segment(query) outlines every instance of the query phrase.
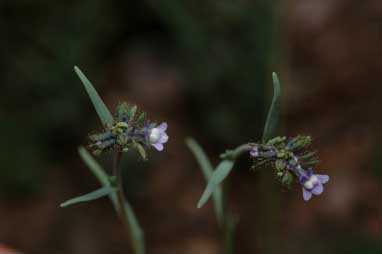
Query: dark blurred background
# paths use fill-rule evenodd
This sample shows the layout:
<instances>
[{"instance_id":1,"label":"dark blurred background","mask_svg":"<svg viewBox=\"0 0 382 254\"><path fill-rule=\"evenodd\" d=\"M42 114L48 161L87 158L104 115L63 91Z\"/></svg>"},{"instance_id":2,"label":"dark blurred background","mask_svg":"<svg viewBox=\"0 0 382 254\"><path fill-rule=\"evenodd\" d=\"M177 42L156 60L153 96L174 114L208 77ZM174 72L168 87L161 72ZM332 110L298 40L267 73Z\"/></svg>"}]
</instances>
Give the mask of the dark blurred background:
<instances>
[{"instance_id":1,"label":"dark blurred background","mask_svg":"<svg viewBox=\"0 0 382 254\"><path fill-rule=\"evenodd\" d=\"M271 72L278 71L282 84L282 130L289 135L305 134L314 136L314 148L319 150L321 162L316 171L328 173L332 177L324 193L307 203L303 201L299 185L291 190L282 189L271 173L266 171L250 172L248 158L241 158L230 178L230 207L240 219L236 237L236 253L382 253L382 195L380 98L382 79L382 2L378 0L340 0L230 1L226 0L162 1L80 0L53 1L41 0L1 0L0 5L0 220L0 242L27 253L53 254L70 253L128 253L127 237L107 199L62 209L58 205L68 198L94 190L99 184L79 158L76 147L87 143L87 134L102 127L73 68L77 64L93 82L109 107L113 109L120 100L136 103L155 120L168 122L170 139L163 153L150 152L150 162L144 162L135 154L128 155L124 163L127 194L145 231L148 254L222 254L220 239L211 204L198 210L196 204L205 185L201 172L184 142L185 137L193 136L203 145L216 164L219 153L249 141L256 141L260 138L272 93ZM100 158L104 165L110 165L110 161Z\"/></svg>"}]
</instances>

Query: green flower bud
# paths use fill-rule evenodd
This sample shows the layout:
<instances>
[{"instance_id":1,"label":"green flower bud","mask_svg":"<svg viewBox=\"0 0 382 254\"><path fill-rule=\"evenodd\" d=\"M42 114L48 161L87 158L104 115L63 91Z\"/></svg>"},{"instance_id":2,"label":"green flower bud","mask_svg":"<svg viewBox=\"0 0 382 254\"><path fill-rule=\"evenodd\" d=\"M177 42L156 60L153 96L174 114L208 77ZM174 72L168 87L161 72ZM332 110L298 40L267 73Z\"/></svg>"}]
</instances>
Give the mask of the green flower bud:
<instances>
[{"instance_id":1,"label":"green flower bud","mask_svg":"<svg viewBox=\"0 0 382 254\"><path fill-rule=\"evenodd\" d=\"M285 160L281 159L277 159L275 162L275 166L277 171L283 171L286 167L287 164Z\"/></svg>"},{"instance_id":2,"label":"green flower bud","mask_svg":"<svg viewBox=\"0 0 382 254\"><path fill-rule=\"evenodd\" d=\"M283 176L281 180L282 184L290 186L288 185L291 185L293 183L294 177L288 170Z\"/></svg>"}]
</instances>

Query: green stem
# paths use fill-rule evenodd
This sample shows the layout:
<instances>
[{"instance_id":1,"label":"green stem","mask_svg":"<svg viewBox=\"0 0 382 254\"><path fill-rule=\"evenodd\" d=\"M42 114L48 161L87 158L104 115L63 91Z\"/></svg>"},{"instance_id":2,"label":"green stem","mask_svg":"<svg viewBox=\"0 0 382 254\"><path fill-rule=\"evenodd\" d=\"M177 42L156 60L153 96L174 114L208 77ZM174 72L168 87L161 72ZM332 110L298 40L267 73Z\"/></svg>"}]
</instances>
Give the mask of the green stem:
<instances>
[{"instance_id":1,"label":"green stem","mask_svg":"<svg viewBox=\"0 0 382 254\"><path fill-rule=\"evenodd\" d=\"M234 245L235 227L235 223L232 217L233 216L227 216L225 220L223 232L224 236L224 253L227 254L233 254L234 252Z\"/></svg>"},{"instance_id":2,"label":"green stem","mask_svg":"<svg viewBox=\"0 0 382 254\"><path fill-rule=\"evenodd\" d=\"M224 153L220 155L221 159L231 160L235 160L237 158L242 154L246 152L248 152L253 148L254 144L248 143L249 144L245 144L238 147L233 150L228 150Z\"/></svg>"},{"instance_id":3,"label":"green stem","mask_svg":"<svg viewBox=\"0 0 382 254\"><path fill-rule=\"evenodd\" d=\"M117 197L118 204L119 208L119 215L122 222L125 227L128 228L128 225L127 220L125 214L126 214L125 205L125 199L124 195L123 186L122 176L120 164L121 160L121 152L117 151L116 151L114 157L114 162L113 171L115 178L116 176Z\"/></svg>"},{"instance_id":4,"label":"green stem","mask_svg":"<svg viewBox=\"0 0 382 254\"><path fill-rule=\"evenodd\" d=\"M120 166L122 154L120 151L116 151L114 157L114 165L113 170L115 178L116 176L117 198L119 210L119 214L120 218L130 237L133 251L133 253L138 254L143 254L144 250L141 245L139 239L134 239L133 234L128 218L127 219L128 214L126 208L126 204L127 204L124 192L123 186L123 182L121 168Z\"/></svg>"},{"instance_id":5,"label":"green stem","mask_svg":"<svg viewBox=\"0 0 382 254\"><path fill-rule=\"evenodd\" d=\"M232 213L228 211L227 204L227 198L226 194L228 191L229 186L230 188L229 181L228 181L224 183L223 183L222 187L223 191L223 219L221 227L222 238L223 242L223 250L224 254L234 254L234 243L235 233L236 221Z\"/></svg>"}]
</instances>

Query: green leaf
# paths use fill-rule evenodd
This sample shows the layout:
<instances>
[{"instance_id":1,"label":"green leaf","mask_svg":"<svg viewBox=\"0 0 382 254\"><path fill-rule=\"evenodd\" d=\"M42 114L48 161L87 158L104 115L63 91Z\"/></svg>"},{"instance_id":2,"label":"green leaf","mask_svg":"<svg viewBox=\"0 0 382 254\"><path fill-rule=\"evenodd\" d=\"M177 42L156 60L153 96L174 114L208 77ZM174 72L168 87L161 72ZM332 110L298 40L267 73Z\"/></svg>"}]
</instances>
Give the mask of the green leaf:
<instances>
[{"instance_id":1,"label":"green leaf","mask_svg":"<svg viewBox=\"0 0 382 254\"><path fill-rule=\"evenodd\" d=\"M101 121L104 126L111 126L113 122L113 117L112 115L104 103L95 89L91 83L83 73L76 65L74 69L77 74L82 82L88 94Z\"/></svg>"},{"instance_id":2,"label":"green leaf","mask_svg":"<svg viewBox=\"0 0 382 254\"><path fill-rule=\"evenodd\" d=\"M145 114L143 111L139 116L137 120L137 125L141 127L143 127L145 123Z\"/></svg>"},{"instance_id":3,"label":"green leaf","mask_svg":"<svg viewBox=\"0 0 382 254\"><path fill-rule=\"evenodd\" d=\"M270 109L268 113L267 119L265 124L262 141L264 142L268 140L274 136L277 130L280 114L280 98L281 92L280 83L277 75L274 71L272 74L273 84L274 93Z\"/></svg>"},{"instance_id":4,"label":"green leaf","mask_svg":"<svg viewBox=\"0 0 382 254\"><path fill-rule=\"evenodd\" d=\"M232 169L234 164L234 161L230 160L223 160L217 167L216 169L211 176L206 188L199 201L197 207L200 208L206 203L212 194L223 180L228 176Z\"/></svg>"},{"instance_id":5,"label":"green leaf","mask_svg":"<svg viewBox=\"0 0 382 254\"><path fill-rule=\"evenodd\" d=\"M287 164L285 160L281 159L277 159L275 162L275 166L277 171L281 171L285 169Z\"/></svg>"},{"instance_id":6,"label":"green leaf","mask_svg":"<svg viewBox=\"0 0 382 254\"><path fill-rule=\"evenodd\" d=\"M133 120L137 111L137 107L135 104L134 106L130 108L128 112L128 117L130 121L130 119Z\"/></svg>"},{"instance_id":7,"label":"green leaf","mask_svg":"<svg viewBox=\"0 0 382 254\"><path fill-rule=\"evenodd\" d=\"M125 102L121 102L123 103L119 103L116 109L116 116L120 119L121 119L126 116L127 116L129 111L129 107L127 103Z\"/></svg>"},{"instance_id":8,"label":"green leaf","mask_svg":"<svg viewBox=\"0 0 382 254\"><path fill-rule=\"evenodd\" d=\"M108 195L115 190L109 186L104 186L106 187L103 187L94 191L81 196L76 197L66 201L61 204L60 207L64 207L79 203L84 202L86 202L98 199L104 197Z\"/></svg>"},{"instance_id":9,"label":"green leaf","mask_svg":"<svg viewBox=\"0 0 382 254\"><path fill-rule=\"evenodd\" d=\"M144 254L144 237L143 232L140 226L136 216L130 204L126 200L125 207L126 213L125 215L127 219L132 237L137 245L137 254ZM84 147L79 147L79 153L81 157L90 170L96 177L103 187L111 187L110 177L105 173L105 171L91 155ZM120 210L118 203L117 196L115 192L109 193L109 197L118 215Z\"/></svg>"},{"instance_id":10,"label":"green leaf","mask_svg":"<svg viewBox=\"0 0 382 254\"><path fill-rule=\"evenodd\" d=\"M282 178L281 180L283 184L288 185L290 185L293 181L294 177L290 172L286 172Z\"/></svg>"},{"instance_id":11,"label":"green leaf","mask_svg":"<svg viewBox=\"0 0 382 254\"><path fill-rule=\"evenodd\" d=\"M307 160L312 158L316 156L317 152L310 152L305 154L301 156L299 156L300 161L301 160Z\"/></svg>"},{"instance_id":12,"label":"green leaf","mask_svg":"<svg viewBox=\"0 0 382 254\"><path fill-rule=\"evenodd\" d=\"M316 165L321 161L317 160L312 160L314 161L310 161L301 163L301 166L305 168L317 166Z\"/></svg>"},{"instance_id":13,"label":"green leaf","mask_svg":"<svg viewBox=\"0 0 382 254\"><path fill-rule=\"evenodd\" d=\"M186 142L187 145L194 155L198 163L207 182L209 182L210 179L213 173L213 168L207 156L200 145L193 139L192 138L188 138L187 137ZM221 186L217 186L217 187L213 193L213 198L215 210L218 222L222 225L223 223L223 217L224 213L223 206L223 194Z\"/></svg>"},{"instance_id":14,"label":"green leaf","mask_svg":"<svg viewBox=\"0 0 382 254\"><path fill-rule=\"evenodd\" d=\"M93 157L85 148L81 146L78 149L79 154L82 159L89 169L96 177L101 184L101 185L105 186L109 186L110 185L109 181L109 177L105 172L104 170L99 164Z\"/></svg>"},{"instance_id":15,"label":"green leaf","mask_svg":"<svg viewBox=\"0 0 382 254\"><path fill-rule=\"evenodd\" d=\"M142 160L147 160L147 154L144 148L141 144L137 143L134 143L134 144L142 158L144 159Z\"/></svg>"}]
</instances>

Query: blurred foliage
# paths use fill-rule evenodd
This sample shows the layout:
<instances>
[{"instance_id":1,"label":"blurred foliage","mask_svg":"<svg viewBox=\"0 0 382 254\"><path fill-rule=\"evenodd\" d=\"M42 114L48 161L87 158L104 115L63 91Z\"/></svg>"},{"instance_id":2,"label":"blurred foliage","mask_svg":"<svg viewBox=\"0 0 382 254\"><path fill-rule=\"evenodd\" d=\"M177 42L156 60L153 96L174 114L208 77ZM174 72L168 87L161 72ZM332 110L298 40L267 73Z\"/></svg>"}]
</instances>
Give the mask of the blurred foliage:
<instances>
[{"instance_id":1,"label":"blurred foliage","mask_svg":"<svg viewBox=\"0 0 382 254\"><path fill-rule=\"evenodd\" d=\"M155 3L155 7L174 35L187 76L188 88L193 100L191 107L193 111L193 121L201 124L200 128L215 142L233 143L246 140L248 137L259 138L266 113L264 102L264 87L269 84L271 73L268 68L274 50L272 41L273 29L273 11L276 1L241 1L237 2L225 1L185 1L168 0Z\"/></svg>"},{"instance_id":2,"label":"blurred foliage","mask_svg":"<svg viewBox=\"0 0 382 254\"><path fill-rule=\"evenodd\" d=\"M0 80L2 85L0 116L2 124L0 128L7 145L1 149L2 163L0 182L1 190L9 192L28 191L40 186L49 166L54 161L62 162L70 154L75 157L75 146L80 143L90 120L96 119L86 114L92 109L73 72L73 65L78 64L95 80L94 73L125 44L134 44L137 40L149 43L155 38L154 42L166 46L168 50L175 49L177 62L181 64L187 85L191 121L214 141L230 142L241 141L248 137L259 137L264 119L264 86L270 78L268 67L271 55L272 29L271 1L241 1L235 4L229 1L89 1L49 1L45 0L27 1L3 0L0 4L0 30L4 39L0 41L0 63L2 74Z\"/></svg>"},{"instance_id":3,"label":"blurred foliage","mask_svg":"<svg viewBox=\"0 0 382 254\"><path fill-rule=\"evenodd\" d=\"M80 66L102 96L108 99L110 94L121 92L117 84L102 82L107 68L114 69L126 54L121 54L137 45L150 48L170 63L174 63L181 79L177 85L182 86L182 107L175 107L173 112L164 112L175 122L189 135L198 137L208 149L214 148L216 153L249 141L259 141L272 94L271 72L277 70L278 53L275 46L279 39L275 29L278 1L257 0L253 1L203 0L186 1L166 0L159 1L105 0L1 0L0 5L0 85L0 131L3 144L0 148L0 196L22 196L42 190L50 175L61 168L75 174L71 181L75 181L79 173L72 160L80 161L76 151L79 144L86 144L86 134L100 126L91 104L73 70L74 65ZM295 9L289 13L292 17L291 47L293 64L300 68L299 75L293 74L293 82L304 84L294 89L299 91L306 100L298 96L285 96L293 114L289 123L292 128L304 129L310 126L335 136L330 142L341 144L345 157L355 147L353 137L363 136L356 124L366 124L367 118L353 118L369 111L361 105L375 89L367 83L378 84L368 70L379 70L376 47L381 37L377 24L379 15L378 8L370 7L372 1L334 1L330 2L306 1L291 1ZM256 195L248 202L248 196L238 198L243 214L239 228L241 253L250 253L249 248L263 249L265 253L280 252L281 246L303 246L301 253L310 247L312 253L326 253L322 249L338 253L377 253L381 251L380 238L370 238L370 234L351 236L351 230L361 231L366 230L358 225L355 205L345 205L359 200L358 196L346 202L347 189L342 190L345 196L344 208L353 219L333 223L324 215L327 223L339 229L327 239L325 233L309 235L310 228L301 230L301 235L289 243L282 234L294 236L281 223L289 213L296 211L294 202L290 211L281 210L280 191L272 176L260 172L252 179L237 175L242 184L234 190L248 195L256 191ZM140 155L130 154L123 160L125 179L133 202L142 197L146 189L140 184L151 164L134 164ZM372 161L372 176L381 179L381 164L380 135L375 134ZM63 232L74 239L77 235L68 230L62 230L52 222L53 241L47 243L55 250L60 246ZM339 132L351 131L351 142L345 143L338 138L334 127L337 118L344 119ZM369 203L375 200L365 192L362 205L370 211ZM143 225L150 223L149 209L143 209ZM341 161L340 154L333 149L335 158L326 157L328 161ZM302 207L299 212L307 214L318 207ZM380 216L370 224L380 230ZM150 237L163 234L153 226ZM349 105L359 108L362 114L354 114ZM256 207L256 214L246 220L245 211L251 214ZM185 222L185 218L170 217L176 222ZM372 110L374 120L379 103ZM298 220L312 222L298 214ZM342 178L340 169L336 167L338 179ZM304 73L311 78L299 81ZM321 124L334 122L332 128ZM100 158L101 162L111 163L107 158ZM184 194L182 190L177 192L178 198ZM145 208L152 208L149 204L140 205ZM157 213L162 217L162 211L151 211ZM344 224L351 225L350 231ZM124 96L118 93L114 98ZM333 202L329 197L325 202ZM157 202L166 202L159 198ZM198 229L206 227L204 223ZM104 251L100 253L117 253Z\"/></svg>"}]
</instances>

